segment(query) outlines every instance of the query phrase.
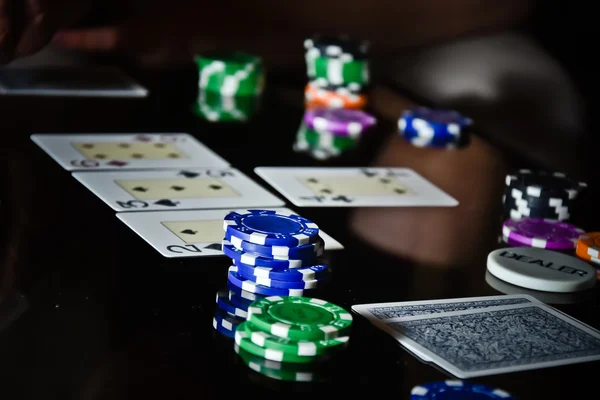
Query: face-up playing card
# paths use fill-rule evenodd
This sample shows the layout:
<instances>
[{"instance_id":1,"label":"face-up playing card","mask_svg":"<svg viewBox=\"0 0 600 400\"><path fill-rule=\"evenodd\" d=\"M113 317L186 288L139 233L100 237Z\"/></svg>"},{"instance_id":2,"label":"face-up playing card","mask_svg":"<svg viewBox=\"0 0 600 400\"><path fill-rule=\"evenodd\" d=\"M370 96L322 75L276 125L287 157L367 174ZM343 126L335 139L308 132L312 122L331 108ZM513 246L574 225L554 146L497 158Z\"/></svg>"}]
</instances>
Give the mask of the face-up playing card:
<instances>
[{"instance_id":1,"label":"face-up playing card","mask_svg":"<svg viewBox=\"0 0 600 400\"><path fill-rule=\"evenodd\" d=\"M145 169L181 169L199 167L226 168L229 163L190 135L181 133L166 133L160 134L34 134L30 138L66 170L91 170L95 169L112 170Z\"/></svg>"},{"instance_id":2,"label":"face-up playing card","mask_svg":"<svg viewBox=\"0 0 600 400\"><path fill-rule=\"evenodd\" d=\"M116 216L164 256L170 258L181 257L222 256L221 245L224 236L223 225L223 219L231 210L218 210L169 211L159 212L118 213ZM325 245L325 250L335 250L344 249L341 244L321 230L319 235L323 238ZM293 211L285 208L271 208L272 210L283 213L293 213ZM234 210L242 213L247 210Z\"/></svg>"},{"instance_id":3,"label":"face-up playing card","mask_svg":"<svg viewBox=\"0 0 600 400\"><path fill-rule=\"evenodd\" d=\"M460 298L415 301L380 303L353 305L352 310L366 319L378 327L394 336L395 333L387 323L389 321L396 321L417 316L421 316L468 310L482 309L486 308L512 305L538 303L539 301L534 297L527 295L515 294L517 295L506 295ZM430 362L427 356L421 353L419 348L410 351L424 361Z\"/></svg>"},{"instance_id":4,"label":"face-up playing card","mask_svg":"<svg viewBox=\"0 0 600 400\"><path fill-rule=\"evenodd\" d=\"M7 95L46 96L81 97L105 97L138 98L147 96L148 90L135 81L121 70L110 67L93 68L87 67L32 67L28 68L14 68L0 69L0 93Z\"/></svg>"},{"instance_id":5,"label":"face-up playing card","mask_svg":"<svg viewBox=\"0 0 600 400\"><path fill-rule=\"evenodd\" d=\"M451 374L462 379L584 362L600 360L600 332L542 303L529 303L416 316L387 321L388 331L404 346L411 351L421 354Z\"/></svg>"},{"instance_id":6,"label":"face-up playing card","mask_svg":"<svg viewBox=\"0 0 600 400\"><path fill-rule=\"evenodd\" d=\"M207 209L251 207L278 207L286 203L274 196L238 170L226 169L151 170L143 171L122 171L76 172L72 175L116 211L138 211L184 209Z\"/></svg>"},{"instance_id":7,"label":"face-up playing card","mask_svg":"<svg viewBox=\"0 0 600 400\"><path fill-rule=\"evenodd\" d=\"M412 170L404 168L366 168L344 167L325 168L313 167L257 167L254 171L295 205L303 207L401 207L424 206L455 206L459 203L453 198Z\"/></svg>"}]
</instances>

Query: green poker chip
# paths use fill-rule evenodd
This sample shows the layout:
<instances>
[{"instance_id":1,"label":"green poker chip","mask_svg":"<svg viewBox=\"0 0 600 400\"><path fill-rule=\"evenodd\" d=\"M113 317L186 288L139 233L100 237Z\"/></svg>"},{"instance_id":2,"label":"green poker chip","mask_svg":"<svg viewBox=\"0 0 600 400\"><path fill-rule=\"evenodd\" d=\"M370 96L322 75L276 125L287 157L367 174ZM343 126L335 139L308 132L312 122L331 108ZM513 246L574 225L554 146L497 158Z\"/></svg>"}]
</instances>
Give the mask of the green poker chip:
<instances>
[{"instance_id":1,"label":"green poker chip","mask_svg":"<svg viewBox=\"0 0 600 400\"><path fill-rule=\"evenodd\" d=\"M260 98L256 96L224 96L218 93L204 90L200 90L198 96L197 100L192 110L196 116L211 122L244 122L249 120L258 111L260 103Z\"/></svg>"},{"instance_id":2,"label":"green poker chip","mask_svg":"<svg viewBox=\"0 0 600 400\"><path fill-rule=\"evenodd\" d=\"M244 324L244 331L248 338L255 344L263 348L280 351L287 354L302 356L317 356L329 353L335 349L339 349L348 343L349 337L345 336L327 340L313 341L297 341L285 338L278 337L262 331L251 324Z\"/></svg>"},{"instance_id":3,"label":"green poker chip","mask_svg":"<svg viewBox=\"0 0 600 400\"><path fill-rule=\"evenodd\" d=\"M259 95L262 93L264 85L264 70L261 57L239 52L232 53L213 53L198 55L195 59L196 64L199 71L198 82L199 89L218 93L225 96L240 96Z\"/></svg>"},{"instance_id":4,"label":"green poker chip","mask_svg":"<svg viewBox=\"0 0 600 400\"><path fill-rule=\"evenodd\" d=\"M269 360L285 363L301 363L303 364L315 362L327 359L327 356L323 356L315 357L284 353L283 351L275 350L261 347L251 341L244 325L249 323L246 321L239 325L236 329L234 340L236 344L242 349L253 355Z\"/></svg>"},{"instance_id":5,"label":"green poker chip","mask_svg":"<svg viewBox=\"0 0 600 400\"><path fill-rule=\"evenodd\" d=\"M312 60L314 64L314 68L310 69L315 72L311 79L323 78L334 85L343 85L354 84L367 85L369 82L369 65L367 60L355 60L350 57L340 57L336 58L324 57L318 57Z\"/></svg>"},{"instance_id":6,"label":"green poker chip","mask_svg":"<svg viewBox=\"0 0 600 400\"><path fill-rule=\"evenodd\" d=\"M322 373L305 364L300 364L284 363L268 360L254 355L243 349L236 343L233 348L244 364L254 371L267 377L282 381L297 382L315 382L325 380Z\"/></svg>"},{"instance_id":7,"label":"green poker chip","mask_svg":"<svg viewBox=\"0 0 600 400\"><path fill-rule=\"evenodd\" d=\"M296 296L271 296L256 301L248 308L248 321L259 329L278 337L296 340L315 341L326 340L347 335L352 323L352 316L344 309L334 304L319 299Z\"/></svg>"}]
</instances>

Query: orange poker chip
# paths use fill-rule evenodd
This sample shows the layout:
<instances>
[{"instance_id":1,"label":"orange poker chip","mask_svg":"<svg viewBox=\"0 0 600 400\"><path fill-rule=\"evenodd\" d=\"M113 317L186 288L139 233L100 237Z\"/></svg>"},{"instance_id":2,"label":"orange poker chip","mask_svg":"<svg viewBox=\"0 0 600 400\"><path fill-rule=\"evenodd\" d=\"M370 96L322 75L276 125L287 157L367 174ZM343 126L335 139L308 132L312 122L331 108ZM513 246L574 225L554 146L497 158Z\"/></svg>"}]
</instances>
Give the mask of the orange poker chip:
<instances>
[{"instance_id":1,"label":"orange poker chip","mask_svg":"<svg viewBox=\"0 0 600 400\"><path fill-rule=\"evenodd\" d=\"M367 96L363 94L341 93L319 88L309 84L305 87L305 108L312 108L318 107L333 108L363 109L367 103Z\"/></svg>"},{"instance_id":2,"label":"orange poker chip","mask_svg":"<svg viewBox=\"0 0 600 400\"><path fill-rule=\"evenodd\" d=\"M577 256L585 260L594 262L600 264L600 232L593 232L589 233L585 233L579 237L576 247L576 252Z\"/></svg>"}]
</instances>

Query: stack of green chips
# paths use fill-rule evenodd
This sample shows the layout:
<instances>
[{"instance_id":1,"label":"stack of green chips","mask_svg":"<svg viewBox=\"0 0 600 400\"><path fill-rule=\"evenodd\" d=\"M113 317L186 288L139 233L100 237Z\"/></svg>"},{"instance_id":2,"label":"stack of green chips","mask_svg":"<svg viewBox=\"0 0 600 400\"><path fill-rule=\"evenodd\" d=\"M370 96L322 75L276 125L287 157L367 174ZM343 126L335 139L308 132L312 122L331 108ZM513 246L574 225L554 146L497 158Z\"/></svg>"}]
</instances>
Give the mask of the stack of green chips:
<instances>
[{"instance_id":1,"label":"stack of green chips","mask_svg":"<svg viewBox=\"0 0 600 400\"><path fill-rule=\"evenodd\" d=\"M261 58L256 56L243 53L220 54L214 53L197 56L195 60L199 71L198 86L198 97L194 109L195 114L204 119L214 122L247 121L258 109L259 99L263 91L265 76Z\"/></svg>"},{"instance_id":2,"label":"stack of green chips","mask_svg":"<svg viewBox=\"0 0 600 400\"><path fill-rule=\"evenodd\" d=\"M354 149L359 143L360 137L334 135L328 132L319 132L307 126L303 119L299 128L294 145L294 151L299 152L309 153L316 159L324 160L340 156L344 152Z\"/></svg>"},{"instance_id":3,"label":"stack of green chips","mask_svg":"<svg viewBox=\"0 0 600 400\"><path fill-rule=\"evenodd\" d=\"M235 332L236 350L246 364L256 371L278 379L301 381L313 381L317 376L315 364L329 359L339 350L345 347L349 341L349 332L352 321L352 315L337 305L318 299L294 296L272 296L253 302L249 307L247 321L239 324Z\"/></svg>"},{"instance_id":4,"label":"stack of green chips","mask_svg":"<svg viewBox=\"0 0 600 400\"><path fill-rule=\"evenodd\" d=\"M368 50L369 46L368 42L362 41L355 41L345 37L326 37L317 36L306 40L304 44L305 50L305 59L309 81L323 81L332 86L364 87L368 85L370 79L368 59Z\"/></svg>"}]
</instances>

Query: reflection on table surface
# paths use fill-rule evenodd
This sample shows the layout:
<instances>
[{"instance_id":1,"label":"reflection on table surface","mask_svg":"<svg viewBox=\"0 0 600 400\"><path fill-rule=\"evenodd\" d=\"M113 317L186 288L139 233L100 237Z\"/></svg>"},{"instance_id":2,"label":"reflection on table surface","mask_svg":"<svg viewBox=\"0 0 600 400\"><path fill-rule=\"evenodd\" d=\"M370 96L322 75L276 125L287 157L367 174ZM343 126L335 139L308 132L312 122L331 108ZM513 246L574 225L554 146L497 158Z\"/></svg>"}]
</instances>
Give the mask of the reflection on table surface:
<instances>
[{"instance_id":1,"label":"reflection on table surface","mask_svg":"<svg viewBox=\"0 0 600 400\"><path fill-rule=\"evenodd\" d=\"M324 295L326 299L349 309L352 304L520 293L533 294L529 291L500 284L485 274L486 255L497 247L501 224L501 198L506 173L524 164L476 134L468 148L454 151L418 149L399 139L393 117L414 103L383 88L373 94L373 104L385 103L386 109L373 109L381 117L379 127L355 151L325 160L292 151L302 113L301 88L274 87L266 93L262 110L247 124L220 125L196 119L183 104L194 96L174 96L170 86L162 96L160 80L147 80L155 96L144 103L128 103L104 113L98 101L66 102L63 110L31 98L29 112L37 116L29 124L17 119L0 151L2 163L1 249L3 305L10 305L17 291L26 297L28 307L15 318L5 317L0 339L2 361L0 393L25 398L193 398L204 395L241 394L255 396L277 393L395 393L405 397L416 384L448 377L442 372L405 352L390 338L357 317L350 346L337 358L329 382L306 385L274 381L247 368L235 353L232 342L218 335L211 326L216 292L224 288L229 260L224 257L177 259L164 258L115 217L115 213L30 142L28 136L35 131L92 131L123 132L188 131L259 183L252 170L256 166L324 166L365 165L411 168L460 201L458 208L384 208L330 209L290 207L316 223L346 248L327 254L334 276ZM488 377L485 382L498 386L521 398L567 398L574 385L551 385L547 383L582 378L597 369L597 362L579 365ZM600 327L597 290L583 297L542 294L538 298L592 326ZM584 228L594 228L598 216L591 215ZM161 114L156 111L171 100ZM69 118L66 128L60 118Z\"/></svg>"}]
</instances>

